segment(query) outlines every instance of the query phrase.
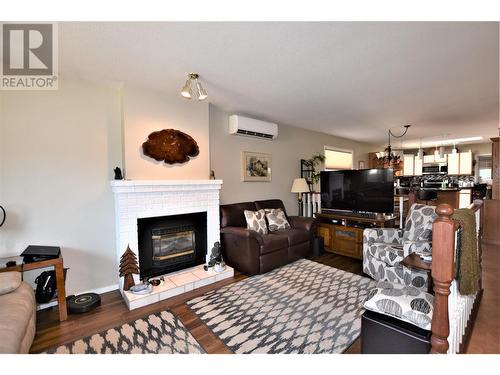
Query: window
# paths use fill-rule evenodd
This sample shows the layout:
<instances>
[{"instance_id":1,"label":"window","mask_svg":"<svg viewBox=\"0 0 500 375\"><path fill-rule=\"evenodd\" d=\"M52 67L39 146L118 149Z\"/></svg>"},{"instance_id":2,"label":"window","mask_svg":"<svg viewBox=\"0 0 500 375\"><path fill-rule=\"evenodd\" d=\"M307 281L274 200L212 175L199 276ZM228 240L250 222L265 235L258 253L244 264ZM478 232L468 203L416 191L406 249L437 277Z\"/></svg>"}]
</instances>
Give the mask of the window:
<instances>
[{"instance_id":1,"label":"window","mask_svg":"<svg viewBox=\"0 0 500 375\"><path fill-rule=\"evenodd\" d=\"M325 170L334 170L353 169L353 150L349 150L341 149L325 146Z\"/></svg>"},{"instance_id":2,"label":"window","mask_svg":"<svg viewBox=\"0 0 500 375\"><path fill-rule=\"evenodd\" d=\"M481 183L482 182L490 182L492 177L492 156L490 155L479 155L477 161L478 159L478 175Z\"/></svg>"}]
</instances>

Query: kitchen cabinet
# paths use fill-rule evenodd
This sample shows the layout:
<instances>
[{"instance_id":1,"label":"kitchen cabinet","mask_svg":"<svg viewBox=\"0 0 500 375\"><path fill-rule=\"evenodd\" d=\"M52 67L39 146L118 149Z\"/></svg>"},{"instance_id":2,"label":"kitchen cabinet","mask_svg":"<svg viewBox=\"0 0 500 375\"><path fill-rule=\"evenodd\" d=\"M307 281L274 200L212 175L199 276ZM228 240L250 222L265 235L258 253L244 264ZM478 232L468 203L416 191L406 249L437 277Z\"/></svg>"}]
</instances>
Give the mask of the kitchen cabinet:
<instances>
[{"instance_id":1,"label":"kitchen cabinet","mask_svg":"<svg viewBox=\"0 0 500 375\"><path fill-rule=\"evenodd\" d=\"M403 155L403 175L406 176L413 176L414 174L414 159L415 159L414 155L410 154L408 155Z\"/></svg>"},{"instance_id":2,"label":"kitchen cabinet","mask_svg":"<svg viewBox=\"0 0 500 375\"><path fill-rule=\"evenodd\" d=\"M466 152L460 152L459 161L459 174L462 175L472 175L472 170L473 172L472 165L473 160L472 157L472 153L470 150Z\"/></svg>"},{"instance_id":3,"label":"kitchen cabinet","mask_svg":"<svg viewBox=\"0 0 500 375\"><path fill-rule=\"evenodd\" d=\"M423 163L434 163L435 161L433 153L432 155L424 155L423 159Z\"/></svg>"},{"instance_id":4,"label":"kitchen cabinet","mask_svg":"<svg viewBox=\"0 0 500 375\"><path fill-rule=\"evenodd\" d=\"M459 193L459 208L465 208L469 206L471 202L471 189L461 189Z\"/></svg>"},{"instance_id":5,"label":"kitchen cabinet","mask_svg":"<svg viewBox=\"0 0 500 375\"><path fill-rule=\"evenodd\" d=\"M425 164L432 163L446 163L447 161L447 156L448 155L444 154L443 158L439 158L439 156L436 157L433 152L433 154L428 155L424 155L423 160L423 161Z\"/></svg>"},{"instance_id":6,"label":"kitchen cabinet","mask_svg":"<svg viewBox=\"0 0 500 375\"><path fill-rule=\"evenodd\" d=\"M414 159L414 175L417 176L422 176L423 160L424 159L419 159L418 156L415 156Z\"/></svg>"},{"instance_id":7,"label":"kitchen cabinet","mask_svg":"<svg viewBox=\"0 0 500 375\"><path fill-rule=\"evenodd\" d=\"M451 175L459 175L460 173L460 154L458 153L450 153L452 154L448 154L448 174Z\"/></svg>"}]
</instances>

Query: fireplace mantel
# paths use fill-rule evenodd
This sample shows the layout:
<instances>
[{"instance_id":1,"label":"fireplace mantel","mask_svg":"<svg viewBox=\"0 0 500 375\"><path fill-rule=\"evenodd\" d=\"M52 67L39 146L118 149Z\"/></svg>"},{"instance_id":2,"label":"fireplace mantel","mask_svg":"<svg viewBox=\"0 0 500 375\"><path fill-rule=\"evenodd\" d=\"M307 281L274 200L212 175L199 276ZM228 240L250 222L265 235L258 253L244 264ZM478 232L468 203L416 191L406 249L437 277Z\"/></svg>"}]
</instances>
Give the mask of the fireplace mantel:
<instances>
[{"instance_id":1,"label":"fireplace mantel","mask_svg":"<svg viewBox=\"0 0 500 375\"><path fill-rule=\"evenodd\" d=\"M207 252L209 252L214 243L220 240L219 209L219 192L222 185L222 180L115 180L110 182L115 199L116 245L116 252L118 261L128 245L139 259L138 242L138 219L203 212L207 212ZM134 275L135 281L139 283L139 277ZM139 303L132 307L127 300L130 308L138 307ZM120 278L120 288L121 290L123 281ZM122 293L126 300L126 293ZM206 253L206 258L210 257ZM118 278L118 270L116 272Z\"/></svg>"},{"instance_id":2,"label":"fireplace mantel","mask_svg":"<svg viewBox=\"0 0 500 375\"><path fill-rule=\"evenodd\" d=\"M197 190L220 190L223 180L113 180L111 182L111 186L114 193L154 192L161 191Z\"/></svg>"}]
</instances>

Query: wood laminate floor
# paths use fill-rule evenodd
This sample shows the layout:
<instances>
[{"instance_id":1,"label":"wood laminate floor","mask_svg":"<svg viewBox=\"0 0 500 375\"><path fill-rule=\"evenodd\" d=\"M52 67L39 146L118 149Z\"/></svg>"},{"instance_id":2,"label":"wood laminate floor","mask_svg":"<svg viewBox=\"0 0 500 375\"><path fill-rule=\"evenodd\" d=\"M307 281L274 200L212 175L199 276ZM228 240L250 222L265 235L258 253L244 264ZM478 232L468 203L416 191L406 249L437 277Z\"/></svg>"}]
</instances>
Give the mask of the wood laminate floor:
<instances>
[{"instance_id":1,"label":"wood laminate floor","mask_svg":"<svg viewBox=\"0 0 500 375\"><path fill-rule=\"evenodd\" d=\"M67 321L59 323L57 309L50 309L39 312L37 322L37 334L31 348L31 353L38 353L52 347L67 343L92 334L120 325L158 311L169 309L179 318L207 353L232 353L221 340L207 328L204 324L188 307L186 302L191 299L206 292L248 277L242 274L236 274L234 279L226 280L147 306L129 312L118 290L103 294L101 306L88 313L80 315L69 315ZM500 319L499 296L499 258L500 246L484 245L483 250L483 260L484 294L467 352L472 353L500 353L499 342L499 325ZM362 266L361 261L342 256L328 253L310 259L339 269L358 274L362 274ZM360 353L360 341L358 338L345 353L351 354Z\"/></svg>"}]
</instances>

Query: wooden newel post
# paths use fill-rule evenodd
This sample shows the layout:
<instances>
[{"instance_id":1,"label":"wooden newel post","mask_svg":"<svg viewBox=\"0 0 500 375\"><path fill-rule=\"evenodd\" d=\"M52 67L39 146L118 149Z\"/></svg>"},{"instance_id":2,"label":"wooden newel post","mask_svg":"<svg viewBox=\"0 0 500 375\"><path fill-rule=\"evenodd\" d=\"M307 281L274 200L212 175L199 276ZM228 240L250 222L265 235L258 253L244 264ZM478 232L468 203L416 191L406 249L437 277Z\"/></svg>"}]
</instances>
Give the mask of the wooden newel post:
<instances>
[{"instance_id":1,"label":"wooden newel post","mask_svg":"<svg viewBox=\"0 0 500 375\"><path fill-rule=\"evenodd\" d=\"M447 339L449 335L449 324L448 297L450 293L450 288L454 275L455 223L451 219L454 210L449 204L441 204L435 209L438 217L433 224L432 245L433 243L432 258L432 269L431 273L433 281L434 299L434 308L432 322L431 353L439 353L446 354L449 346Z\"/></svg>"}]
</instances>

